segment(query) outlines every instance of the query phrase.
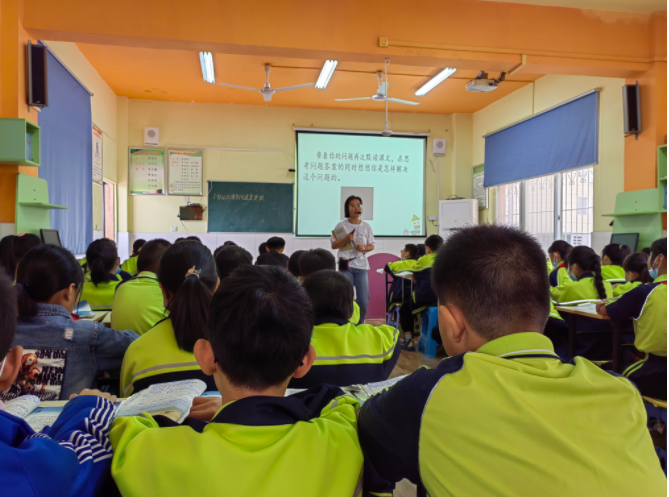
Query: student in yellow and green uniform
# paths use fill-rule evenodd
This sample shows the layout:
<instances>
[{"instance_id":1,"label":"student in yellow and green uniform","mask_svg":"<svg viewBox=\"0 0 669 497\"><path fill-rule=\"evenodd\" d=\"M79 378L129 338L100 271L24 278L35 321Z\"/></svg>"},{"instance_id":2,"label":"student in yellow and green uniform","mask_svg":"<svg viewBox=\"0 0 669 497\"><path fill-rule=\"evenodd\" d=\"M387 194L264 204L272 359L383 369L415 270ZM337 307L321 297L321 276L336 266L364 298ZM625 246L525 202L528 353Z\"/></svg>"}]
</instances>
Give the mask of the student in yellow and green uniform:
<instances>
[{"instance_id":1,"label":"student in yellow and green uniform","mask_svg":"<svg viewBox=\"0 0 669 497\"><path fill-rule=\"evenodd\" d=\"M622 295L598 306L598 313L617 321L633 319L635 338L634 344L637 350L643 354L643 358L623 371L623 375L629 378L636 384L641 394L658 399L667 399L667 251L667 239L663 238L654 242L651 247L651 255L647 262L650 276L654 278L652 283L639 285Z\"/></svg>"},{"instance_id":2,"label":"student in yellow and green uniform","mask_svg":"<svg viewBox=\"0 0 669 497\"><path fill-rule=\"evenodd\" d=\"M631 252L630 248L626 245L610 244L604 247L602 251L601 261L602 267L602 276L604 280L612 284L625 282L625 271L622 266L624 260Z\"/></svg>"},{"instance_id":3,"label":"student in yellow and green uniform","mask_svg":"<svg viewBox=\"0 0 669 497\"><path fill-rule=\"evenodd\" d=\"M460 496L553 497L596 495L640 495L657 497L666 494L667 484L646 425L647 418L642 399L628 379L608 373L580 356L567 363L555 354L551 342L541 333L549 313L549 286L543 250L533 236L508 226L484 225L464 228L451 235L438 255L432 271L439 302L439 330L448 356L434 369L421 368L363 404L359 414L359 436L365 455L365 491L386 490L369 484L367 478L376 475L392 483L408 478L413 484L422 484L430 497ZM523 260L522 271L509 262ZM504 247L504 257L491 248Z\"/></svg>"},{"instance_id":4,"label":"student in yellow and green uniform","mask_svg":"<svg viewBox=\"0 0 669 497\"><path fill-rule=\"evenodd\" d=\"M114 452L112 475L123 497L212 495L224 486L225 495L263 497L360 497L362 493L363 456L358 439L356 412L360 404L337 387L324 385L285 397L289 380L307 374L316 356L311 340L314 319L309 298L296 280L282 268L271 266L243 266L229 276L214 297L211 305L208 340L200 339L195 343L194 352L203 372L214 377L221 396L196 399L189 418L180 426L162 416L125 417L114 420L109 436Z\"/></svg>"},{"instance_id":5,"label":"student in yellow and green uniform","mask_svg":"<svg viewBox=\"0 0 669 497\"><path fill-rule=\"evenodd\" d=\"M138 257L140 252L146 241L142 239L137 239L133 244L133 250L132 254L129 259L128 259L122 263L121 268L122 270L127 272L133 276L137 275L139 271L137 266L138 262Z\"/></svg>"},{"instance_id":6,"label":"student in yellow and green uniform","mask_svg":"<svg viewBox=\"0 0 669 497\"><path fill-rule=\"evenodd\" d=\"M101 310L108 311L112 308L116 288L121 282L133 278L130 274L119 269L120 261L118 257L116 244L111 240L104 238L93 241L87 249L86 256L88 272L84 276L84 283L81 295L81 301L88 301L92 310Z\"/></svg>"},{"instance_id":7,"label":"student in yellow and green uniform","mask_svg":"<svg viewBox=\"0 0 669 497\"><path fill-rule=\"evenodd\" d=\"M586 301L598 302L604 299L612 297L612 287L610 283L603 281L599 256L588 246L578 246L572 249L567 259L568 274L572 281L550 289L550 295L554 302L564 305L568 305Z\"/></svg>"},{"instance_id":8,"label":"student in yellow and green uniform","mask_svg":"<svg viewBox=\"0 0 669 497\"><path fill-rule=\"evenodd\" d=\"M551 287L567 284L571 282L566 266L566 260L573 247L565 241L561 240L557 240L547 249L551 262L551 268L549 272L549 282Z\"/></svg>"},{"instance_id":9,"label":"student in yellow and green uniform","mask_svg":"<svg viewBox=\"0 0 669 497\"><path fill-rule=\"evenodd\" d=\"M389 325L374 326L367 324L354 325L347 320L352 311L353 293L353 286L349 279L340 272L329 270L323 270L312 274L303 280L303 286L311 301L315 317L315 325L311 342L316 352L316 359L310 371L302 378L292 378L289 388L309 388L323 383L339 386L384 381L389 377L400 355L401 345L399 330Z\"/></svg>"},{"instance_id":10,"label":"student in yellow and green uniform","mask_svg":"<svg viewBox=\"0 0 669 497\"><path fill-rule=\"evenodd\" d=\"M434 262L437 252L443 244L443 238L438 235L431 235L425 239L426 254L418 259L413 269L414 276L413 277L414 290L411 300L404 302L400 308L400 323L404 336L402 348L408 351L415 351L415 347L413 343L414 331L414 316L426 308L437 303L437 298L433 291L430 279L432 266Z\"/></svg>"},{"instance_id":11,"label":"student in yellow and green uniform","mask_svg":"<svg viewBox=\"0 0 669 497\"><path fill-rule=\"evenodd\" d=\"M303 280L310 275L318 271L325 270L336 270L336 262L332 253L325 249L317 248L306 251L301 255L298 262L300 274L300 280ZM358 325L360 321L360 308L357 302L353 301L353 312L348 322Z\"/></svg>"},{"instance_id":12,"label":"student in yellow and green uniform","mask_svg":"<svg viewBox=\"0 0 669 497\"><path fill-rule=\"evenodd\" d=\"M401 253L401 261L387 263L383 271L392 277L392 282L389 293L388 311L397 305L401 305L405 299L411 299L411 280L400 276L395 275L405 272L412 272L417 262L418 254L418 246L414 244L406 244Z\"/></svg>"},{"instance_id":13,"label":"student in yellow and green uniform","mask_svg":"<svg viewBox=\"0 0 669 497\"><path fill-rule=\"evenodd\" d=\"M145 333L166 317L167 313L164 303L163 293L158 282L157 274L159 270L161 257L171 244L165 239L153 239L144 245L137 261L137 266L139 273L136 278L120 283L116 288L112 309L111 327L115 329L129 329L140 335Z\"/></svg>"},{"instance_id":14,"label":"student in yellow and green uniform","mask_svg":"<svg viewBox=\"0 0 669 497\"><path fill-rule=\"evenodd\" d=\"M162 255L158 276L169 316L136 340L127 350L122 363L120 389L121 395L126 397L153 384L188 379L200 379L208 383L208 389L215 389L212 378L202 372L193 354L193 348L196 341L205 336L211 298L219 283L213 256L207 247L196 241L184 240L169 247Z\"/></svg>"},{"instance_id":15,"label":"student in yellow and green uniform","mask_svg":"<svg viewBox=\"0 0 669 497\"><path fill-rule=\"evenodd\" d=\"M613 288L613 296L616 297L625 293L642 284L653 282L649 275L647 266L648 262L648 257L645 253L639 252L628 255L623 262L623 268L625 272L625 283L620 284Z\"/></svg>"}]
</instances>

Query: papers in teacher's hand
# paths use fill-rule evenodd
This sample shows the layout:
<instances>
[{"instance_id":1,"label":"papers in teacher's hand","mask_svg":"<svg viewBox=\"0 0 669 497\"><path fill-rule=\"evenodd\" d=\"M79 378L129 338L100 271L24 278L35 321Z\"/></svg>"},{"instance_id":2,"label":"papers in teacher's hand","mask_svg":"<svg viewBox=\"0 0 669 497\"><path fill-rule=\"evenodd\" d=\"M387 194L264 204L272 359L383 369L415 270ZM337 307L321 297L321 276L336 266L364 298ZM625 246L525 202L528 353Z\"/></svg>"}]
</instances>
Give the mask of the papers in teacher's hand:
<instances>
[{"instance_id":1,"label":"papers in teacher's hand","mask_svg":"<svg viewBox=\"0 0 669 497\"><path fill-rule=\"evenodd\" d=\"M344 238L349 234L343 226L338 226L332 233L336 240L340 240ZM349 242L339 248L341 251L352 250L354 246L353 242Z\"/></svg>"}]
</instances>

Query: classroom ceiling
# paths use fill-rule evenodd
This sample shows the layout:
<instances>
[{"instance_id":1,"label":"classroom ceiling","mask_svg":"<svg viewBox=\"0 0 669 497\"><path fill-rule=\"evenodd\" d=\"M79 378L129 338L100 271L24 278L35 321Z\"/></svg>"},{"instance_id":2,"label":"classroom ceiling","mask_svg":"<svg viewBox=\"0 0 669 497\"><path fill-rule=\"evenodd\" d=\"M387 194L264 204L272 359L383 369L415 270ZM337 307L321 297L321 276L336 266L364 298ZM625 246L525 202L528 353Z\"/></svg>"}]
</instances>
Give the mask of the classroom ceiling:
<instances>
[{"instance_id":1,"label":"classroom ceiling","mask_svg":"<svg viewBox=\"0 0 669 497\"><path fill-rule=\"evenodd\" d=\"M198 52L190 51L140 48L78 43L78 47L102 77L117 95L135 99L205 103L216 103L311 108L381 111L384 107L382 103L371 101L336 102L334 98L350 98L372 96L378 88L376 71L383 70L383 62L380 57L378 63L340 62L325 91L308 88L276 93L271 102L265 102L259 93L207 83L203 80ZM477 75L477 71L460 70L423 97L415 97L414 92L443 68L395 65L391 62L388 68L389 96L401 99L417 101L421 105L413 106L389 103L389 111L396 112L442 114L474 112L537 79L541 75L518 74L501 83L498 89L489 93L474 93L465 90L465 83ZM315 60L228 54L214 54L216 81L261 89L265 82L264 63L271 63L270 84L276 88L316 82L324 61ZM497 77L499 73L490 73L490 77Z\"/></svg>"},{"instance_id":2,"label":"classroom ceiling","mask_svg":"<svg viewBox=\"0 0 669 497\"><path fill-rule=\"evenodd\" d=\"M657 11L667 11L667 4L666 0L479 0L481 1L511 3L544 6L549 6L582 9L587 9L607 11L637 13L648 14Z\"/></svg>"}]
</instances>

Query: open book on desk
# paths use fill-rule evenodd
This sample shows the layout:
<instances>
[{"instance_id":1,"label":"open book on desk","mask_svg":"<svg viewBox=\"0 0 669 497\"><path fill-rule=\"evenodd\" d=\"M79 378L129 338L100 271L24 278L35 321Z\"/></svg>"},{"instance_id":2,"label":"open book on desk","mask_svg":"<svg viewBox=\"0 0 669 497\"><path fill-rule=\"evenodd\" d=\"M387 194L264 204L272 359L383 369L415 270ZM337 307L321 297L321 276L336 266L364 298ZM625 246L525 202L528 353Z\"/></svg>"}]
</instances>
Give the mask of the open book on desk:
<instances>
[{"instance_id":1,"label":"open book on desk","mask_svg":"<svg viewBox=\"0 0 669 497\"><path fill-rule=\"evenodd\" d=\"M114 417L135 416L146 412L152 415L163 415L179 423L183 422L189 413L194 398L203 395L207 385L201 380L183 380L183 381L155 384L137 393L126 399L119 400L115 405ZM53 424L62 411L67 401L40 402L38 397L29 395L16 398L5 403L5 412L24 419L32 427L35 432L39 432L45 427Z\"/></svg>"}]
</instances>

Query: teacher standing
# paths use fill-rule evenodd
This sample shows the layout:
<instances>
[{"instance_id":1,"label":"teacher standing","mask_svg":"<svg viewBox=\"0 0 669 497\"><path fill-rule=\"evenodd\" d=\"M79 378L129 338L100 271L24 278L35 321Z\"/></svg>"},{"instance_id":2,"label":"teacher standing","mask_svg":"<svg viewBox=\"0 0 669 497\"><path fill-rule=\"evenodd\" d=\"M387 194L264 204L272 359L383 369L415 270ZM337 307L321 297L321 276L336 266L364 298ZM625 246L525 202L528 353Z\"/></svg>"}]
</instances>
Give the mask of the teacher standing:
<instances>
[{"instance_id":1,"label":"teacher standing","mask_svg":"<svg viewBox=\"0 0 669 497\"><path fill-rule=\"evenodd\" d=\"M333 235L331 239L331 247L338 250L339 269L345 274L355 287L356 293L356 301L360 309L360 323L364 323L369 300L369 291L368 272L370 268L366 255L374 249L375 241L371 226L361 219L363 200L357 196L349 196L344 203L344 215L345 219L340 222L334 230L343 227L348 235L338 241ZM347 250L340 249L350 242L355 246Z\"/></svg>"}]
</instances>

